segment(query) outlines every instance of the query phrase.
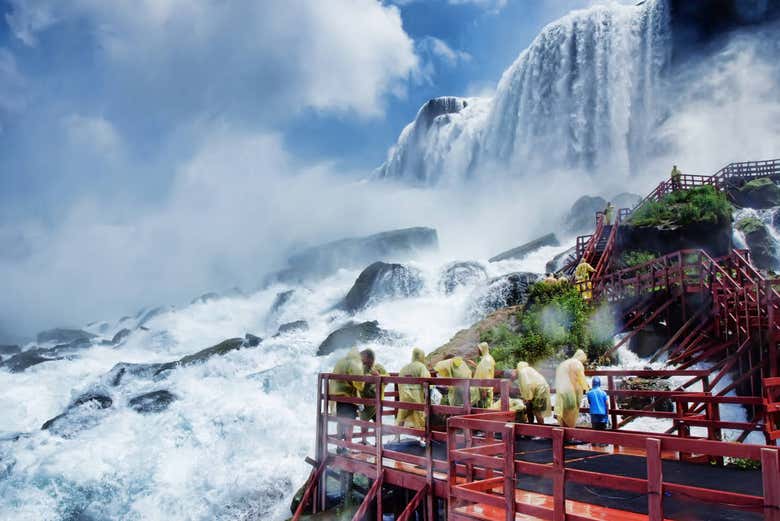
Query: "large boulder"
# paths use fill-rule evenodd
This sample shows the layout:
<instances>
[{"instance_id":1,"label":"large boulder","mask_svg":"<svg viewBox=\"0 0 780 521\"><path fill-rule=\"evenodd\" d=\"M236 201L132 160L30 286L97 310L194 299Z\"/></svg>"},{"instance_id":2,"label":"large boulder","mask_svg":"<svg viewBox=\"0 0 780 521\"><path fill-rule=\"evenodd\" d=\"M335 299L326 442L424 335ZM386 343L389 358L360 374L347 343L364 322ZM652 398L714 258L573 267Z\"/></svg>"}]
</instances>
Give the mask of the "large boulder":
<instances>
[{"instance_id":1,"label":"large boulder","mask_svg":"<svg viewBox=\"0 0 780 521\"><path fill-rule=\"evenodd\" d=\"M16 345L0 345L0 355L13 355L17 354L21 352L20 346Z\"/></svg>"},{"instance_id":2,"label":"large boulder","mask_svg":"<svg viewBox=\"0 0 780 521\"><path fill-rule=\"evenodd\" d=\"M489 259L489 262L496 262L514 259L521 259L541 248L547 246L559 246L560 243L554 233L549 233L515 248L503 252Z\"/></svg>"},{"instance_id":3,"label":"large boulder","mask_svg":"<svg viewBox=\"0 0 780 521\"><path fill-rule=\"evenodd\" d=\"M177 399L176 395L166 390L158 390L139 395L132 398L128 401L128 406L132 409L141 414L156 413L161 412L167 409L171 403Z\"/></svg>"},{"instance_id":4,"label":"large boulder","mask_svg":"<svg viewBox=\"0 0 780 521\"><path fill-rule=\"evenodd\" d=\"M481 264L471 261L464 262L455 262L450 264L445 267L441 275L439 283L440 289L446 294L451 294L459 287L472 285L487 280L488 277L487 272Z\"/></svg>"},{"instance_id":5,"label":"large boulder","mask_svg":"<svg viewBox=\"0 0 780 521\"><path fill-rule=\"evenodd\" d=\"M741 220L736 224L736 228L744 235L745 241L750 251L751 257L756 266L762 269L777 269L778 265L778 246L777 241L773 238L765 224L757 218L753 217L748 217Z\"/></svg>"},{"instance_id":6,"label":"large boulder","mask_svg":"<svg viewBox=\"0 0 780 521\"><path fill-rule=\"evenodd\" d=\"M250 333L246 333L245 336L245 343L247 347L255 347L259 345L263 340L263 338L256 335Z\"/></svg>"},{"instance_id":7,"label":"large boulder","mask_svg":"<svg viewBox=\"0 0 780 521\"><path fill-rule=\"evenodd\" d=\"M178 360L161 364L155 374L159 374L165 371L181 367L204 362L214 356L220 356L247 346L244 338L231 338L211 347L202 350L191 355L184 356Z\"/></svg>"},{"instance_id":8,"label":"large boulder","mask_svg":"<svg viewBox=\"0 0 780 521\"><path fill-rule=\"evenodd\" d=\"M363 270L341 304L341 308L351 313L358 312L374 302L389 298L410 297L418 294L423 285L422 279L417 271L400 264L390 264L382 262L375 262Z\"/></svg>"},{"instance_id":9,"label":"large boulder","mask_svg":"<svg viewBox=\"0 0 780 521\"><path fill-rule=\"evenodd\" d=\"M131 333L131 330L127 328L123 328L114 335L111 341L110 341L112 345L117 345L124 341Z\"/></svg>"},{"instance_id":10,"label":"large boulder","mask_svg":"<svg viewBox=\"0 0 780 521\"><path fill-rule=\"evenodd\" d=\"M655 226L636 226L629 224L622 226L616 242L618 251L645 251L659 256L685 249L702 249L714 257L721 257L727 255L731 246L732 234L731 222L726 221L721 222L702 222L683 225L671 224L666 224Z\"/></svg>"},{"instance_id":11,"label":"large boulder","mask_svg":"<svg viewBox=\"0 0 780 521\"><path fill-rule=\"evenodd\" d=\"M298 320L279 325L278 332L273 336L276 337L286 334L297 332L307 331L309 328L308 322L305 320Z\"/></svg>"},{"instance_id":12,"label":"large boulder","mask_svg":"<svg viewBox=\"0 0 780 521\"><path fill-rule=\"evenodd\" d=\"M432 352L427 357L428 361L432 365L450 355L475 360L479 355L477 346L483 333L502 325L514 330L518 327L517 318L523 306L512 306L503 308L493 312L469 328L457 332L449 341Z\"/></svg>"},{"instance_id":13,"label":"large boulder","mask_svg":"<svg viewBox=\"0 0 780 521\"><path fill-rule=\"evenodd\" d=\"M435 229L423 227L416 227L385 232L364 237L344 239L307 249L290 257L288 261L288 268L277 274L277 278L282 281L297 282L314 279L330 275L340 269L354 269L378 261L395 261L406 260L416 253L438 248L438 236Z\"/></svg>"},{"instance_id":14,"label":"large boulder","mask_svg":"<svg viewBox=\"0 0 780 521\"><path fill-rule=\"evenodd\" d=\"M41 429L64 438L71 438L83 430L93 427L98 423L104 414L102 411L111 407L113 403L111 397L100 392L89 392L80 396L71 403L63 413L47 421L42 425Z\"/></svg>"},{"instance_id":15,"label":"large boulder","mask_svg":"<svg viewBox=\"0 0 780 521\"><path fill-rule=\"evenodd\" d=\"M568 234L576 235L592 233L595 227L596 217L596 213L605 209L607 202L604 198L597 196L590 196L586 195L579 198L573 205L564 220L564 229Z\"/></svg>"},{"instance_id":16,"label":"large boulder","mask_svg":"<svg viewBox=\"0 0 780 521\"><path fill-rule=\"evenodd\" d=\"M780 188L770 178L762 178L749 181L740 187L729 191L729 194L737 206L761 209L765 209L780 206Z\"/></svg>"},{"instance_id":17,"label":"large boulder","mask_svg":"<svg viewBox=\"0 0 780 521\"><path fill-rule=\"evenodd\" d=\"M620 408L634 410L641 410L653 404L651 409L655 411L671 412L674 408L670 398L657 399L653 402L653 398L646 396L629 396L618 399L618 404ZM623 380L617 387L623 390L646 391L671 391L671 385L668 379L653 378L630 377Z\"/></svg>"},{"instance_id":18,"label":"large boulder","mask_svg":"<svg viewBox=\"0 0 780 521\"><path fill-rule=\"evenodd\" d=\"M327 338L318 346L317 355L320 356L327 355L337 350L376 341L388 336L389 332L379 327L378 321L367 321L361 323L349 322L329 334Z\"/></svg>"},{"instance_id":19,"label":"large boulder","mask_svg":"<svg viewBox=\"0 0 780 521\"><path fill-rule=\"evenodd\" d=\"M539 276L533 273L521 272L514 272L491 280L487 287L478 291L475 306L478 314L483 315L492 312L501 308L521 305L527 302L530 286L539 280Z\"/></svg>"},{"instance_id":20,"label":"large boulder","mask_svg":"<svg viewBox=\"0 0 780 521\"><path fill-rule=\"evenodd\" d=\"M0 368L4 368L13 373L23 372L30 367L46 362L64 359L64 356L55 348L33 348L10 357L6 359L0 364Z\"/></svg>"},{"instance_id":21,"label":"large boulder","mask_svg":"<svg viewBox=\"0 0 780 521\"><path fill-rule=\"evenodd\" d=\"M80 329L54 328L37 333L37 342L40 344L48 343L63 344L69 344L73 342L86 340L88 341L96 337L96 335Z\"/></svg>"}]
</instances>

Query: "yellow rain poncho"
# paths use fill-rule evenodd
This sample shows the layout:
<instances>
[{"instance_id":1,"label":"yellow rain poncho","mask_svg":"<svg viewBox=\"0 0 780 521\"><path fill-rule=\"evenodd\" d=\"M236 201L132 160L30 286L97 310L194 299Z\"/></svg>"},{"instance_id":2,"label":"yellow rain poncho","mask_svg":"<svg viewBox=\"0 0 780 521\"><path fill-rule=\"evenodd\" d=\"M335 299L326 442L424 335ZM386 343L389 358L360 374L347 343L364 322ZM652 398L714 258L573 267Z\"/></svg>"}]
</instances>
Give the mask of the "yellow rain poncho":
<instances>
[{"instance_id":1,"label":"yellow rain poncho","mask_svg":"<svg viewBox=\"0 0 780 521\"><path fill-rule=\"evenodd\" d=\"M549 385L543 376L526 362L521 361L517 365L517 381L521 398L526 404L528 415L528 421L531 422L535 419L539 423L544 423L544 418L551 414L551 406L550 389Z\"/></svg>"},{"instance_id":2,"label":"yellow rain poncho","mask_svg":"<svg viewBox=\"0 0 780 521\"><path fill-rule=\"evenodd\" d=\"M372 405L365 405L363 410L360 414L360 418L365 421L375 420L375 414L376 408ZM389 376L387 371L380 363L374 363L374 364L368 374L374 376ZM367 398L376 398L376 393L375 384L367 383L362 393L362 397ZM381 398L384 399L384 385L382 385L381 394Z\"/></svg>"},{"instance_id":3,"label":"yellow rain poncho","mask_svg":"<svg viewBox=\"0 0 780 521\"><path fill-rule=\"evenodd\" d=\"M574 274L578 289L585 300L590 300L592 297L592 283L590 280L590 275L595 272L595 269L587 262L583 260L576 268Z\"/></svg>"},{"instance_id":4,"label":"yellow rain poncho","mask_svg":"<svg viewBox=\"0 0 780 521\"><path fill-rule=\"evenodd\" d=\"M412 362L402 367L399 372L399 376L404 377L429 378L430 374L424 363L425 357L424 352L418 348L414 348L412 356ZM425 416L424 411L398 409L396 419L396 424L400 426L422 429L425 429ZM420 403L425 403L425 398L422 384L399 384L399 401L403 402Z\"/></svg>"},{"instance_id":5,"label":"yellow rain poncho","mask_svg":"<svg viewBox=\"0 0 780 521\"><path fill-rule=\"evenodd\" d=\"M352 349L346 356L337 362L332 372L335 374L348 375L364 375L363 364L359 353L357 349ZM329 380L329 395L338 396L359 397L364 388L364 382L341 380Z\"/></svg>"},{"instance_id":6,"label":"yellow rain poncho","mask_svg":"<svg viewBox=\"0 0 780 521\"><path fill-rule=\"evenodd\" d=\"M489 352L489 347L487 343L483 342L478 345L478 347L481 357L479 362L474 372L473 379L493 379L495 375L495 361ZM472 389L471 394L471 404L479 408L490 408L493 404L493 388L479 387L481 388Z\"/></svg>"},{"instance_id":7,"label":"yellow rain poncho","mask_svg":"<svg viewBox=\"0 0 780 521\"><path fill-rule=\"evenodd\" d=\"M472 376L471 370L461 357L454 357L454 358L443 360L434 365L434 369L439 377L448 378L457 378L470 379ZM462 388L451 386L448 389L448 395L447 404L453 406L464 405Z\"/></svg>"},{"instance_id":8,"label":"yellow rain poncho","mask_svg":"<svg viewBox=\"0 0 780 521\"><path fill-rule=\"evenodd\" d=\"M584 373L584 363L588 360L583 350L577 350L573 357L562 362L556 370L555 386L556 390L555 412L560 424L565 427L574 427L579 413L579 408L583 393L590 388Z\"/></svg>"}]
</instances>

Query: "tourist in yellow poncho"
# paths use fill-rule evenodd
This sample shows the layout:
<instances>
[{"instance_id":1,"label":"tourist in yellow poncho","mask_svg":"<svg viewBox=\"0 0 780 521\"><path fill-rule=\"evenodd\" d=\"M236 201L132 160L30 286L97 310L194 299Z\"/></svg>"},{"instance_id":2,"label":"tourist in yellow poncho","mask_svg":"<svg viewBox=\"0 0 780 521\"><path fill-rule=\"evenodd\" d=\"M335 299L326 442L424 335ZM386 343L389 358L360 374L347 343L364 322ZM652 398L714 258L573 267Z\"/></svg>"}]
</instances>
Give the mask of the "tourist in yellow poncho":
<instances>
[{"instance_id":1,"label":"tourist in yellow poncho","mask_svg":"<svg viewBox=\"0 0 780 521\"><path fill-rule=\"evenodd\" d=\"M520 396L525 404L525 409L528 423L533 423L535 419L537 423L544 424L544 418L551 414L551 408L550 387L546 380L540 373L530 366L527 362L522 361L517 363L517 382L520 392Z\"/></svg>"},{"instance_id":2,"label":"tourist in yellow poncho","mask_svg":"<svg viewBox=\"0 0 780 521\"><path fill-rule=\"evenodd\" d=\"M447 378L455 378L470 379L472 376L471 370L461 357L454 357L440 361L434 365L434 369L438 377ZM449 386L447 404L453 406L464 405L463 390L460 386Z\"/></svg>"},{"instance_id":3,"label":"tourist in yellow poncho","mask_svg":"<svg viewBox=\"0 0 780 521\"><path fill-rule=\"evenodd\" d=\"M562 362L556 370L555 387L556 391L555 412L560 424L565 427L574 427L579 414L580 403L583 395L590 387L584 372L584 364L588 359L583 351L578 349L573 357Z\"/></svg>"},{"instance_id":4,"label":"tourist in yellow poncho","mask_svg":"<svg viewBox=\"0 0 780 521\"><path fill-rule=\"evenodd\" d=\"M580 292L584 300L590 300L592 297L592 283L590 280L590 275L596 271L589 263L584 260L582 260L577 267L574 274L578 289Z\"/></svg>"},{"instance_id":5,"label":"tourist in yellow poncho","mask_svg":"<svg viewBox=\"0 0 780 521\"><path fill-rule=\"evenodd\" d=\"M481 356L480 360L474 372L473 379L493 379L495 375L495 361L489 352L489 347L487 343L483 342L478 345L479 352ZM493 404L493 388L482 387L471 390L471 402L475 407L482 408L490 408Z\"/></svg>"},{"instance_id":6,"label":"tourist in yellow poncho","mask_svg":"<svg viewBox=\"0 0 780 521\"><path fill-rule=\"evenodd\" d=\"M360 353L364 369L366 375L375 376L389 376L387 370L379 363L375 362L375 356L373 350L369 349L365 349ZM364 405L364 408L360 415L361 420L368 421L375 421L376 406L372 405ZM376 386L372 383L366 383L365 387L362 393L362 398L376 398ZM381 399L384 399L384 389L385 385L383 383L381 390Z\"/></svg>"},{"instance_id":7,"label":"tourist in yellow poncho","mask_svg":"<svg viewBox=\"0 0 780 521\"><path fill-rule=\"evenodd\" d=\"M414 348L412 355L412 362L402 367L399 372L399 376L404 377L427 378L431 376L424 363L425 359L424 352L419 348ZM421 429L425 429L425 416L424 411L418 411L412 410L398 409L396 419L396 424L400 426ZM422 384L399 384L399 401L403 402L420 403L425 403L425 398Z\"/></svg>"},{"instance_id":8,"label":"tourist in yellow poncho","mask_svg":"<svg viewBox=\"0 0 780 521\"><path fill-rule=\"evenodd\" d=\"M346 375L364 375L364 369L360 354L356 349L352 349L346 356L337 362L332 372L335 374ZM330 396L360 397L366 383L359 381L337 380L331 379L328 383L329 392ZM351 419L355 419L357 415L358 406L355 404L336 402L330 402L331 414L335 412L337 416ZM351 434L353 429L339 424L337 430L340 438L345 438L344 434L348 432Z\"/></svg>"}]
</instances>

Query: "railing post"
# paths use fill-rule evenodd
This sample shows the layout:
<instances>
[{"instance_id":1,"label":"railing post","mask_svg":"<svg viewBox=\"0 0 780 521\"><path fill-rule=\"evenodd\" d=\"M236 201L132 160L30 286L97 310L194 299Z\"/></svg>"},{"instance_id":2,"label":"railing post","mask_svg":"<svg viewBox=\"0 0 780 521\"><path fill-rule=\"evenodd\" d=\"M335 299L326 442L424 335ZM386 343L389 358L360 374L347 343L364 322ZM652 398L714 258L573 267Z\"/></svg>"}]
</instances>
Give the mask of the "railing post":
<instances>
[{"instance_id":1,"label":"railing post","mask_svg":"<svg viewBox=\"0 0 780 521\"><path fill-rule=\"evenodd\" d=\"M507 423L502 434L504 440L505 450L504 467L503 471L504 477L504 494L506 502L505 510L506 512L505 521L514 521L516 512L515 501L515 463L514 459L515 449L515 436L513 423Z\"/></svg>"},{"instance_id":2,"label":"railing post","mask_svg":"<svg viewBox=\"0 0 780 521\"><path fill-rule=\"evenodd\" d=\"M553 521L565 521L566 516L565 477L564 441L565 433L564 428L555 428L552 430L553 452Z\"/></svg>"},{"instance_id":3,"label":"railing post","mask_svg":"<svg viewBox=\"0 0 780 521\"><path fill-rule=\"evenodd\" d=\"M451 417L446 420L447 436L447 460L449 465L448 474L448 489L447 506L448 518L451 518L455 508L452 491L457 484L457 462L453 454L457 447L457 439L456 428L450 426Z\"/></svg>"},{"instance_id":4,"label":"railing post","mask_svg":"<svg viewBox=\"0 0 780 521\"><path fill-rule=\"evenodd\" d=\"M501 411L509 411L509 400L510 388L509 384L510 384L509 380L502 379L500 382L501 404Z\"/></svg>"},{"instance_id":5,"label":"railing post","mask_svg":"<svg viewBox=\"0 0 780 521\"><path fill-rule=\"evenodd\" d=\"M610 393L609 395L610 405L610 413L612 424L612 429L616 431L618 422L617 419L617 413L615 412L617 408L617 402L616 398L614 394ZM607 379L607 391L616 390L615 383L613 375L609 375Z\"/></svg>"},{"instance_id":6,"label":"railing post","mask_svg":"<svg viewBox=\"0 0 780 521\"><path fill-rule=\"evenodd\" d=\"M327 442L329 427L329 379L326 374L322 380L323 385L321 389L323 402L322 407L323 412L322 417L322 435L319 441L320 447L320 453L323 461L329 457L327 447ZM325 510L327 502L327 472L323 472L321 479L321 485L319 491L321 510Z\"/></svg>"},{"instance_id":7,"label":"railing post","mask_svg":"<svg viewBox=\"0 0 780 521\"><path fill-rule=\"evenodd\" d=\"M425 444L426 470L426 481L428 489L428 493L426 493L426 504L427 518L433 519L433 465L432 442L432 428L431 426L432 414L430 388L430 382L425 382L423 387L426 399L425 404Z\"/></svg>"},{"instance_id":8,"label":"railing post","mask_svg":"<svg viewBox=\"0 0 780 521\"><path fill-rule=\"evenodd\" d=\"M648 521L663 521L663 482L661 452L661 440L656 438L648 438L646 444L647 480L648 506Z\"/></svg>"},{"instance_id":9,"label":"railing post","mask_svg":"<svg viewBox=\"0 0 780 521\"><path fill-rule=\"evenodd\" d=\"M382 430L383 418L382 420L383 407L382 403L383 397L383 382L384 378L378 375L375 396L375 420L376 467L377 471L376 476L377 480L382 479L383 467L383 443ZM382 491L380 487L376 499L376 505L377 519L382 521L383 515Z\"/></svg>"},{"instance_id":10,"label":"railing post","mask_svg":"<svg viewBox=\"0 0 780 521\"><path fill-rule=\"evenodd\" d=\"M778 461L778 450L769 448L761 448L761 459L764 501L764 519L768 521L780 521L780 465Z\"/></svg>"}]
</instances>

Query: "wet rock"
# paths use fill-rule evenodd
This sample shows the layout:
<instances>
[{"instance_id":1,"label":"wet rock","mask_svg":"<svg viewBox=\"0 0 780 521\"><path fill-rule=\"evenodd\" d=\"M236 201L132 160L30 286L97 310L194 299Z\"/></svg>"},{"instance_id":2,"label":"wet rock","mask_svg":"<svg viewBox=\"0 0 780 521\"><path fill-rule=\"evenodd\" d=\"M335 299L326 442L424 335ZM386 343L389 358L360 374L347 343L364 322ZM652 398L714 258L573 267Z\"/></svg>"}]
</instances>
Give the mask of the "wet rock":
<instances>
[{"instance_id":1,"label":"wet rock","mask_svg":"<svg viewBox=\"0 0 780 521\"><path fill-rule=\"evenodd\" d=\"M500 308L521 305L527 302L530 286L539 280L539 276L532 273L517 272L492 279L486 289L482 290L476 300L475 305L480 313L489 313Z\"/></svg>"},{"instance_id":2,"label":"wet rock","mask_svg":"<svg viewBox=\"0 0 780 521\"><path fill-rule=\"evenodd\" d=\"M0 367L4 368L13 373L23 372L30 367L46 362L64 359L64 356L57 355L57 350L54 348L47 349L43 348L34 348L14 355L0 363Z\"/></svg>"},{"instance_id":3,"label":"wet rock","mask_svg":"<svg viewBox=\"0 0 780 521\"><path fill-rule=\"evenodd\" d=\"M275 337L289 333L303 331L307 331L309 328L308 322L304 320L298 320L280 325L278 331L274 336Z\"/></svg>"},{"instance_id":4,"label":"wet rock","mask_svg":"<svg viewBox=\"0 0 780 521\"><path fill-rule=\"evenodd\" d=\"M177 399L176 395L166 390L159 390L139 395L130 399L127 405L137 412L142 414L155 413L161 412L167 409L173 401Z\"/></svg>"},{"instance_id":5,"label":"wet rock","mask_svg":"<svg viewBox=\"0 0 780 521\"><path fill-rule=\"evenodd\" d=\"M389 231L365 237L343 239L304 250L288 259L289 268L277 274L277 278L282 281L298 282L330 275L340 269L354 269L381 260L404 260L419 252L438 248L438 237L435 229L423 227L416 227Z\"/></svg>"},{"instance_id":6,"label":"wet rock","mask_svg":"<svg viewBox=\"0 0 780 521\"><path fill-rule=\"evenodd\" d=\"M164 313L169 309L165 306L160 306L147 311L139 321L137 325L139 328L154 318Z\"/></svg>"},{"instance_id":7,"label":"wet rock","mask_svg":"<svg viewBox=\"0 0 780 521\"><path fill-rule=\"evenodd\" d=\"M102 416L99 411L110 408L113 404L113 400L109 396L96 392L90 392L82 395L72 402L63 413L47 421L42 425L41 429L50 431L53 434L66 438L71 438L83 430L93 427L98 424Z\"/></svg>"},{"instance_id":8,"label":"wet rock","mask_svg":"<svg viewBox=\"0 0 780 521\"><path fill-rule=\"evenodd\" d=\"M576 247L573 246L563 252L558 254L545 264L545 271L549 273L555 273L563 269L568 258L576 252Z\"/></svg>"},{"instance_id":9,"label":"wet rock","mask_svg":"<svg viewBox=\"0 0 780 521\"><path fill-rule=\"evenodd\" d=\"M400 264L390 264L382 262L375 262L362 271L340 306L347 311L353 313L363 309L373 302L389 298L408 297L417 295L422 288L423 284L421 277L417 271Z\"/></svg>"},{"instance_id":10,"label":"wet rock","mask_svg":"<svg viewBox=\"0 0 780 521\"><path fill-rule=\"evenodd\" d=\"M617 387L626 390L651 391L671 391L671 385L669 381L665 379L631 377L623 380ZM650 405L653 400L651 397L641 396L631 396L618 399L619 406L624 409L640 410ZM671 412L674 408L673 404L669 398L655 400L652 410L658 411Z\"/></svg>"},{"instance_id":11,"label":"wet rock","mask_svg":"<svg viewBox=\"0 0 780 521\"><path fill-rule=\"evenodd\" d=\"M541 248L547 246L559 246L560 243L554 233L549 233L522 245L499 254L489 259L490 263L507 260L516 259L521 259Z\"/></svg>"},{"instance_id":12,"label":"wet rock","mask_svg":"<svg viewBox=\"0 0 780 521\"><path fill-rule=\"evenodd\" d=\"M182 366L186 366L204 362L213 356L221 356L230 352L246 346L243 338L233 338L224 341L214 346L202 350L194 354L185 356L178 360L161 364L155 374L156 375L169 370Z\"/></svg>"},{"instance_id":13,"label":"wet rock","mask_svg":"<svg viewBox=\"0 0 780 521\"><path fill-rule=\"evenodd\" d=\"M97 335L79 329L55 328L54 329L46 330L37 334L37 342L40 344L48 343L67 344L79 341L88 341L97 336Z\"/></svg>"},{"instance_id":14,"label":"wet rock","mask_svg":"<svg viewBox=\"0 0 780 521\"><path fill-rule=\"evenodd\" d=\"M123 328L112 337L111 344L113 345L117 345L127 338L131 334L131 330L127 328Z\"/></svg>"},{"instance_id":15,"label":"wet rock","mask_svg":"<svg viewBox=\"0 0 780 521\"><path fill-rule=\"evenodd\" d=\"M16 345L0 345L0 355L13 355L17 354L21 352L20 346Z\"/></svg>"},{"instance_id":16,"label":"wet rock","mask_svg":"<svg viewBox=\"0 0 780 521\"><path fill-rule=\"evenodd\" d=\"M453 293L458 287L472 285L487 280L488 276L484 267L480 263L469 261L467 262L456 262L449 265L445 268L441 276L439 284L441 289L447 294Z\"/></svg>"},{"instance_id":17,"label":"wet rock","mask_svg":"<svg viewBox=\"0 0 780 521\"><path fill-rule=\"evenodd\" d=\"M596 212L604 210L606 206L607 202L603 197L585 195L579 198L573 205L564 220L564 228L566 232L575 235L588 233L592 233L595 227L596 217Z\"/></svg>"},{"instance_id":18,"label":"wet rock","mask_svg":"<svg viewBox=\"0 0 780 521\"><path fill-rule=\"evenodd\" d=\"M119 386L128 377L153 378L160 370L162 363L145 364L125 363L118 363L111 370L102 377L104 384L114 387Z\"/></svg>"},{"instance_id":19,"label":"wet rock","mask_svg":"<svg viewBox=\"0 0 780 521\"><path fill-rule=\"evenodd\" d=\"M261 337L248 333L245 336L245 345L248 347L255 347L259 345L263 340Z\"/></svg>"},{"instance_id":20,"label":"wet rock","mask_svg":"<svg viewBox=\"0 0 780 521\"><path fill-rule=\"evenodd\" d=\"M317 356L327 355L339 349L358 346L357 345L375 341L390 334L378 326L378 321L368 321L363 323L350 322L329 334L327 338L319 345L317 352Z\"/></svg>"},{"instance_id":21,"label":"wet rock","mask_svg":"<svg viewBox=\"0 0 780 521\"><path fill-rule=\"evenodd\" d=\"M294 294L296 290L286 290L288 291L278 292L271 307L270 313L272 314L277 312L283 308L290 300Z\"/></svg>"},{"instance_id":22,"label":"wet rock","mask_svg":"<svg viewBox=\"0 0 780 521\"><path fill-rule=\"evenodd\" d=\"M780 188L770 178L762 178L752 180L746 183L739 188L730 190L729 194L737 206L759 209L768 209L776 206L780 206Z\"/></svg>"},{"instance_id":23,"label":"wet rock","mask_svg":"<svg viewBox=\"0 0 780 521\"><path fill-rule=\"evenodd\" d=\"M207 292L193 299L189 304L206 303L219 299L219 294L215 292Z\"/></svg>"},{"instance_id":24,"label":"wet rock","mask_svg":"<svg viewBox=\"0 0 780 521\"><path fill-rule=\"evenodd\" d=\"M745 238L745 241L750 251L751 258L757 267L764 269L777 269L778 265L778 252L780 249L777 243L770 233L766 225L758 219L753 217L749 217L741 220L736 224L736 228L742 232Z\"/></svg>"}]
</instances>

